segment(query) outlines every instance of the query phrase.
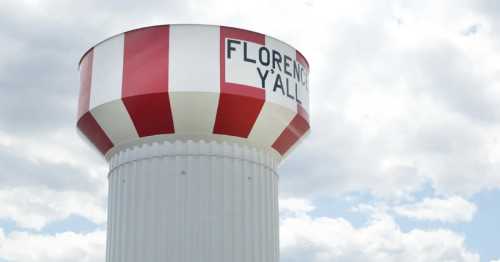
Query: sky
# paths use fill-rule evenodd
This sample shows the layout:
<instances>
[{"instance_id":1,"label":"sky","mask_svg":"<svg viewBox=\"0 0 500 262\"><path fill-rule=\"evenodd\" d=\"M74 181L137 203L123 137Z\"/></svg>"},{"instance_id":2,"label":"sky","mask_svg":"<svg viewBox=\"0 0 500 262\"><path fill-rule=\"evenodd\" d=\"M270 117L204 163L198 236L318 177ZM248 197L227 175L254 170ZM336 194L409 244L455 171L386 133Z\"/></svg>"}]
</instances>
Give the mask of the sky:
<instances>
[{"instance_id":1,"label":"sky","mask_svg":"<svg viewBox=\"0 0 500 262\"><path fill-rule=\"evenodd\" d=\"M0 262L104 262L107 199L106 162L79 137L75 129L79 76L77 65L82 54L90 47L111 35L143 26L174 23L196 23L217 24L245 28L276 37L294 46L304 54L310 64L311 133L280 167L280 234L281 262L377 261L473 261L500 262L500 0L417 0L395 1L260 0L246 1L216 0L195 1L67 0L1 0L0 9Z\"/></svg>"}]
</instances>

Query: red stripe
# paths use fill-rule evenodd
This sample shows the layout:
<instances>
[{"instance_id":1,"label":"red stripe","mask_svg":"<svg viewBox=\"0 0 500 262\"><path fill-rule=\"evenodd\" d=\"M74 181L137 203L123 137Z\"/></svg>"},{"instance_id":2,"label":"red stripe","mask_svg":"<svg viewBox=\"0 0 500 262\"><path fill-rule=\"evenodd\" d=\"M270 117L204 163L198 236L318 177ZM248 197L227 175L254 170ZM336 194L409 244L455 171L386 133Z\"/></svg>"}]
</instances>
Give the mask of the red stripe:
<instances>
[{"instance_id":1,"label":"red stripe","mask_svg":"<svg viewBox=\"0 0 500 262\"><path fill-rule=\"evenodd\" d=\"M249 31L227 27L220 27L220 79L221 83L220 90L221 90L216 118L213 133L229 135L247 138L262 108L265 101L265 90L259 87L254 87L225 82L225 42L226 38L238 39L253 42L261 45L265 45L265 35Z\"/></svg>"},{"instance_id":2,"label":"red stripe","mask_svg":"<svg viewBox=\"0 0 500 262\"><path fill-rule=\"evenodd\" d=\"M309 115L302 106L298 104L297 107L297 113L308 122L309 122Z\"/></svg>"},{"instance_id":3,"label":"red stripe","mask_svg":"<svg viewBox=\"0 0 500 262\"><path fill-rule=\"evenodd\" d=\"M161 93L151 94L126 97L122 99L127 109L131 116L137 131L140 137L162 134L174 133L173 122L169 100L169 96L167 92Z\"/></svg>"},{"instance_id":4,"label":"red stripe","mask_svg":"<svg viewBox=\"0 0 500 262\"><path fill-rule=\"evenodd\" d=\"M89 111L90 96L91 88L92 69L93 59L93 49L91 49L85 56L82 60L80 66L80 91L78 107L77 120L84 114Z\"/></svg>"},{"instance_id":5,"label":"red stripe","mask_svg":"<svg viewBox=\"0 0 500 262\"><path fill-rule=\"evenodd\" d=\"M140 137L161 134L173 133L174 129L171 108L168 93L168 74L169 52L169 26L159 26L144 29L136 30L125 33L124 55L123 78L122 95L124 104L128 111Z\"/></svg>"},{"instance_id":6,"label":"red stripe","mask_svg":"<svg viewBox=\"0 0 500 262\"><path fill-rule=\"evenodd\" d=\"M265 35L259 33L237 28L221 26L220 29L222 38L220 39L224 40L224 38L229 38L243 40L253 42L261 45L265 45Z\"/></svg>"},{"instance_id":7,"label":"red stripe","mask_svg":"<svg viewBox=\"0 0 500 262\"><path fill-rule=\"evenodd\" d=\"M309 64L308 62L302 54L297 50L296 51L296 60L301 64L306 67L306 69L309 73Z\"/></svg>"},{"instance_id":8,"label":"red stripe","mask_svg":"<svg viewBox=\"0 0 500 262\"><path fill-rule=\"evenodd\" d=\"M89 140L103 155L110 149L113 147L113 144L104 131L99 125L90 112L86 112L78 121L77 126L78 128Z\"/></svg>"},{"instance_id":9,"label":"red stripe","mask_svg":"<svg viewBox=\"0 0 500 262\"><path fill-rule=\"evenodd\" d=\"M276 150L283 156L310 128L308 121L308 116L304 109L298 104L298 112L289 124L285 130L284 130L273 144L272 147Z\"/></svg>"},{"instance_id":10,"label":"red stripe","mask_svg":"<svg viewBox=\"0 0 500 262\"><path fill-rule=\"evenodd\" d=\"M257 88L250 86L240 84L232 83L225 83L224 85L224 89L223 93L225 94L240 95L251 97L259 100L264 99L263 96L263 92L265 97L265 91L261 88Z\"/></svg>"}]
</instances>

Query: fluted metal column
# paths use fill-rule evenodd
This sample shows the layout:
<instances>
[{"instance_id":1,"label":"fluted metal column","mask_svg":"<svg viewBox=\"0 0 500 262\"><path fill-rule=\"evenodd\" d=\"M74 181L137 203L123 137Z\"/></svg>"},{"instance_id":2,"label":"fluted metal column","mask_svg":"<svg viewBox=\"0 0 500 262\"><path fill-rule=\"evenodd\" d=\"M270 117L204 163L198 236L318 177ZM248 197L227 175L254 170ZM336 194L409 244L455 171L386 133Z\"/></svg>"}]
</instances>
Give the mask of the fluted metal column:
<instances>
[{"instance_id":1,"label":"fluted metal column","mask_svg":"<svg viewBox=\"0 0 500 262\"><path fill-rule=\"evenodd\" d=\"M279 262L278 179L275 169L278 162L270 152L262 151L243 144L211 141L178 141L172 142L151 143L127 148L117 152L110 157L107 253L107 262L196 262Z\"/></svg>"}]
</instances>

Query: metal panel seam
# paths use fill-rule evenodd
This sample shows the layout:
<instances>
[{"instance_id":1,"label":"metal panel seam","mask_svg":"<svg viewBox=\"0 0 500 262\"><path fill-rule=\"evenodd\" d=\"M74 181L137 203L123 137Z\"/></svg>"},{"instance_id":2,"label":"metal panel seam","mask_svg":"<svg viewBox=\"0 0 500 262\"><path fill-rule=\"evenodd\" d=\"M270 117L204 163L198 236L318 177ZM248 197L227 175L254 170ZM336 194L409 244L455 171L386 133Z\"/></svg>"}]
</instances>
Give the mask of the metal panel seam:
<instances>
[{"instance_id":1,"label":"metal panel seam","mask_svg":"<svg viewBox=\"0 0 500 262\"><path fill-rule=\"evenodd\" d=\"M108 173L108 179L109 179L114 170L124 165L144 160L148 160L161 158L176 157L218 157L225 158L233 160L239 160L247 162L261 166L271 171L274 175L279 176L275 169L268 165L260 163L261 162L245 159L246 158L227 156L228 155L208 154L164 154L166 155L161 155L142 158L131 160L124 162L118 164L112 167L110 167L110 169Z\"/></svg>"}]
</instances>

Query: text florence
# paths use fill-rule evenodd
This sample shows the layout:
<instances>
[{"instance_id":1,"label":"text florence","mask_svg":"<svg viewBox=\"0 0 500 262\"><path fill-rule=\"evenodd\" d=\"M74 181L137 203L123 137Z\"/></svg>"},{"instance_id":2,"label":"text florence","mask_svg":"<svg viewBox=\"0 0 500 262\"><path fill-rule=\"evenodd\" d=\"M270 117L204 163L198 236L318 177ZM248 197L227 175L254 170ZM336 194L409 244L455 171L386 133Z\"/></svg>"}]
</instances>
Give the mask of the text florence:
<instances>
[{"instance_id":1,"label":"text florence","mask_svg":"<svg viewBox=\"0 0 500 262\"><path fill-rule=\"evenodd\" d=\"M249 54L248 49L248 43L244 41L229 39L227 41L227 50L226 55L227 59L233 59L232 53L238 49L243 47L243 52L242 57L237 57L243 59L244 62L260 65L264 68L257 66L256 69L258 75L261 81L261 87L266 89L266 81L271 80L273 92L281 91L282 95L286 96L291 99L294 99L297 103L302 104L302 102L299 98L298 86L300 85L307 89L307 72L303 65L285 54L284 56L279 52L275 50L269 50L266 46L261 46L256 54ZM283 77L280 72L285 74L287 76ZM293 80L289 81L291 77Z\"/></svg>"}]
</instances>

